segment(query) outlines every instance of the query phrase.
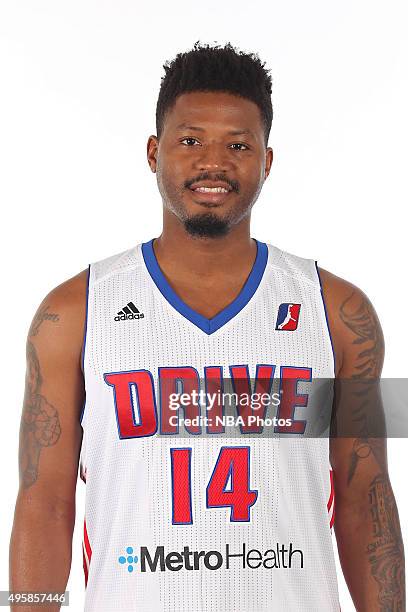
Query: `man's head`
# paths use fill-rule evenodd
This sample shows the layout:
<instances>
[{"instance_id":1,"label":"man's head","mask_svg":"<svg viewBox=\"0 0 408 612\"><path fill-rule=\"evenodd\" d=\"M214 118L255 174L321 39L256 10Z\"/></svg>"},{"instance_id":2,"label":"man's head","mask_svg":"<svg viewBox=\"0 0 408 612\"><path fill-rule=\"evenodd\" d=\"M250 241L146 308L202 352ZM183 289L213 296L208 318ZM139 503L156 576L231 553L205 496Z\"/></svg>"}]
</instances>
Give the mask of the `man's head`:
<instances>
[{"instance_id":1,"label":"man's head","mask_svg":"<svg viewBox=\"0 0 408 612\"><path fill-rule=\"evenodd\" d=\"M157 136L150 136L148 143L148 160L152 171L157 173L157 181L166 212L175 215L191 235L205 237L223 236L245 218L249 219L251 210L269 173L272 161L272 149L267 146L273 116L271 98L271 77L257 55L240 52L231 46L202 46L197 43L191 51L178 54L174 60L166 63L157 104L156 115Z\"/></svg>"}]
</instances>

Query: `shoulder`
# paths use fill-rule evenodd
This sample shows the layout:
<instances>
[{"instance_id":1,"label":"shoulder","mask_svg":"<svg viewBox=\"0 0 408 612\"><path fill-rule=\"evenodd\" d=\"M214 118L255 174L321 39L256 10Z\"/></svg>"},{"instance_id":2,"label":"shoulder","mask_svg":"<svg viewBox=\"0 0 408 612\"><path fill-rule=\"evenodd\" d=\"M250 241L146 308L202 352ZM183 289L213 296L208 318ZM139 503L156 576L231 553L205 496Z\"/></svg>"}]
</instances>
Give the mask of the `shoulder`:
<instances>
[{"instance_id":1,"label":"shoulder","mask_svg":"<svg viewBox=\"0 0 408 612\"><path fill-rule=\"evenodd\" d=\"M313 259L302 257L298 255L282 249L271 243L267 243L269 254L267 266L274 271L274 273L278 272L283 275L292 277L292 278L305 283L316 286L320 289L319 281L316 275L316 263Z\"/></svg>"},{"instance_id":2,"label":"shoulder","mask_svg":"<svg viewBox=\"0 0 408 612\"><path fill-rule=\"evenodd\" d=\"M41 301L33 317L28 335L31 347L33 346L51 361L54 358L69 359L71 364L80 363L82 370L84 341L86 332L88 303L88 293L94 285L125 273L131 274L140 263L140 253L138 247L132 247L91 263L88 267L50 290Z\"/></svg>"},{"instance_id":3,"label":"shoulder","mask_svg":"<svg viewBox=\"0 0 408 612\"><path fill-rule=\"evenodd\" d=\"M89 266L74 276L64 281L60 284L49 291L42 301L42 305L46 302L66 311L72 311L72 314L75 314L76 309L80 308L83 304L87 294Z\"/></svg>"},{"instance_id":4,"label":"shoulder","mask_svg":"<svg viewBox=\"0 0 408 612\"><path fill-rule=\"evenodd\" d=\"M384 356L384 344L381 326L373 305L368 297L360 288L348 281L318 266L318 271L336 358L336 375L369 377L380 375Z\"/></svg>"},{"instance_id":5,"label":"shoulder","mask_svg":"<svg viewBox=\"0 0 408 612\"><path fill-rule=\"evenodd\" d=\"M34 314L28 333L28 346L35 346L36 351L57 359L65 355L81 364L81 352L85 330L86 320L89 266L52 289L45 295Z\"/></svg>"}]
</instances>

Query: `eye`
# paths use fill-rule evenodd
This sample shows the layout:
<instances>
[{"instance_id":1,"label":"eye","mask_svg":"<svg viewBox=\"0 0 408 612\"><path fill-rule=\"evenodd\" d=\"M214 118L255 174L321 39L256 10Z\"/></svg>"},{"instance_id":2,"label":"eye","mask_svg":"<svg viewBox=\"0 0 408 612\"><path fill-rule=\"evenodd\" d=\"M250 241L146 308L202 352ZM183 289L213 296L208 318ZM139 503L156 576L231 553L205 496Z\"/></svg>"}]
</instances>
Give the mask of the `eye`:
<instances>
[{"instance_id":1,"label":"eye","mask_svg":"<svg viewBox=\"0 0 408 612\"><path fill-rule=\"evenodd\" d=\"M232 148L237 151L241 151L248 150L249 148L248 146L242 143L233 143L231 146L230 144L231 148Z\"/></svg>"},{"instance_id":2,"label":"eye","mask_svg":"<svg viewBox=\"0 0 408 612\"><path fill-rule=\"evenodd\" d=\"M196 139L192 137L187 137L179 141L182 143L187 145L185 146L193 146L196 144L200 144L197 139Z\"/></svg>"}]
</instances>

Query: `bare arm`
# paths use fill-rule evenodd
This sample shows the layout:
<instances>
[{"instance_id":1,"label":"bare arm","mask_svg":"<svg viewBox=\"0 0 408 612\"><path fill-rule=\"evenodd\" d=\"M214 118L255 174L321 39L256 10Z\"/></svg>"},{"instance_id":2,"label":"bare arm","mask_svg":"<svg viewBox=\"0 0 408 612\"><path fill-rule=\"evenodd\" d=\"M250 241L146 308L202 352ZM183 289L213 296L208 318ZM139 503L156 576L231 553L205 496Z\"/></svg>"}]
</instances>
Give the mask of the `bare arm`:
<instances>
[{"instance_id":1,"label":"bare arm","mask_svg":"<svg viewBox=\"0 0 408 612\"><path fill-rule=\"evenodd\" d=\"M20 480L10 544L10 591L64 592L70 571L72 537L75 519L75 493L82 434L79 418L84 398L84 387L81 366L81 356L86 306L86 291L87 269L49 293L37 310L28 333L26 349L26 376L24 402L21 419L19 447L19 462ZM38 611L38 606L11 607L19 612ZM60 610L60 604L51 604L40 608L49 611Z\"/></svg>"},{"instance_id":2,"label":"bare arm","mask_svg":"<svg viewBox=\"0 0 408 612\"><path fill-rule=\"evenodd\" d=\"M334 474L335 497L336 501L334 526L342 569L354 603L358 612L402 612L406 611L405 594L405 572L404 549L397 508L388 472L384 420L379 383L384 357L384 344L382 330L374 309L367 297L356 287L321 269L321 275L336 356L337 366L334 411L339 436L330 438L330 459Z\"/></svg>"}]
</instances>

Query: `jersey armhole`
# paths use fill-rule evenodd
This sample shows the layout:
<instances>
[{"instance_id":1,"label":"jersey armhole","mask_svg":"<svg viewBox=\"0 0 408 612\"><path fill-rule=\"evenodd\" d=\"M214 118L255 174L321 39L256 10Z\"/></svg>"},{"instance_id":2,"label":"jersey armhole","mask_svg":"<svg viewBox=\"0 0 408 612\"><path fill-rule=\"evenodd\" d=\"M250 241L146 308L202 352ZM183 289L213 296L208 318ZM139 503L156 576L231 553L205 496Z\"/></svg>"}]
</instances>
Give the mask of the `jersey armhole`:
<instances>
[{"instance_id":1,"label":"jersey armhole","mask_svg":"<svg viewBox=\"0 0 408 612\"><path fill-rule=\"evenodd\" d=\"M336 372L336 357L330 327L325 300L323 290L321 279L316 259L314 262L315 268L319 283L320 291L321 296L322 300L326 323L329 337L332 351L333 361L333 372L335 378Z\"/></svg>"},{"instance_id":2,"label":"jersey armhole","mask_svg":"<svg viewBox=\"0 0 408 612\"><path fill-rule=\"evenodd\" d=\"M85 359L86 343L88 323L88 316L89 290L91 270L91 264L89 264L88 267L87 283L86 298L86 306L84 327L84 331L82 347L82 358L81 362L83 375L85 380ZM85 388L85 396L81 413L80 418L80 424L82 425L85 410L86 402L86 385Z\"/></svg>"}]
</instances>

